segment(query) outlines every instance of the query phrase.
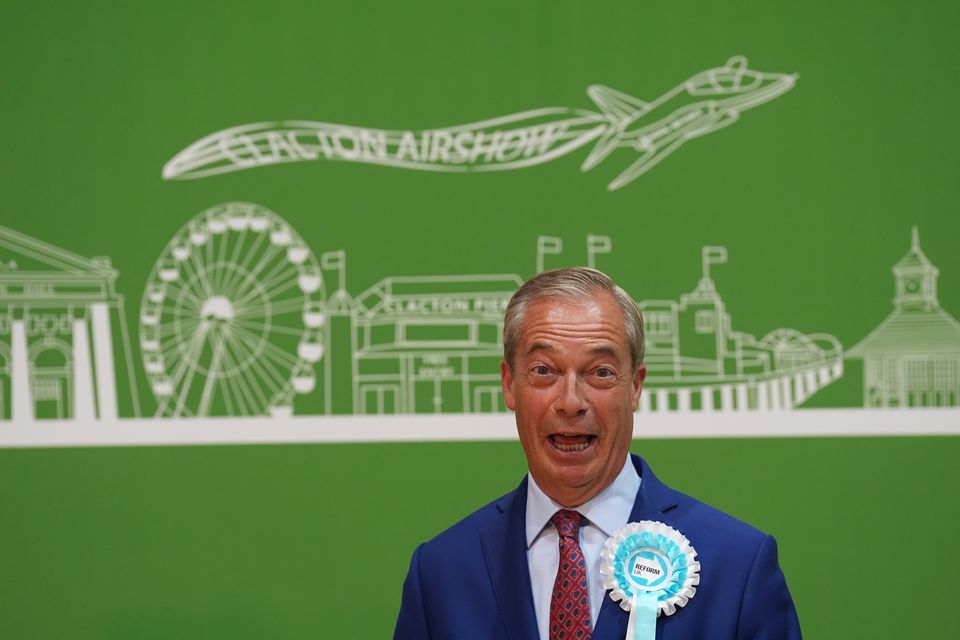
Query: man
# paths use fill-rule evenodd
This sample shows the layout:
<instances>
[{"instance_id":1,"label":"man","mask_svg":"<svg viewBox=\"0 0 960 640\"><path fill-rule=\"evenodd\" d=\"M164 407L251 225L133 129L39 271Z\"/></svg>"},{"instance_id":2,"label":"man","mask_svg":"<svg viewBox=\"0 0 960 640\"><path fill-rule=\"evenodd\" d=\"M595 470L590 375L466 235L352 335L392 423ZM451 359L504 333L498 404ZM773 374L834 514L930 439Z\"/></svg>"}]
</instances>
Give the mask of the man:
<instances>
[{"instance_id":1,"label":"man","mask_svg":"<svg viewBox=\"0 0 960 640\"><path fill-rule=\"evenodd\" d=\"M672 615L661 615L656 621L656 639L799 640L798 618L777 560L774 538L662 484L641 458L629 454L634 419L644 379L642 318L634 301L602 273L592 269L576 268L544 272L521 286L506 309L501 374L505 404L516 413L517 428L530 472L517 489L474 513L415 550L404 586L395 640L566 639L623 640L629 616L603 589L599 568L604 541L629 522L658 521L678 530L696 548L700 579L694 597Z\"/></svg>"}]
</instances>

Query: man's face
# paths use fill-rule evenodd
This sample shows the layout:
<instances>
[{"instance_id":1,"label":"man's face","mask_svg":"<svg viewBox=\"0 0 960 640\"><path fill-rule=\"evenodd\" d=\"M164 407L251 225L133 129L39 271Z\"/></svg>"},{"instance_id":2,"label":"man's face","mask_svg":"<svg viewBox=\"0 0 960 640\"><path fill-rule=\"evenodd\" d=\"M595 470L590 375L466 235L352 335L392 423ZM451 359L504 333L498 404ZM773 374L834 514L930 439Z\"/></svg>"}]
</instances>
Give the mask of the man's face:
<instances>
[{"instance_id":1,"label":"man's face","mask_svg":"<svg viewBox=\"0 0 960 640\"><path fill-rule=\"evenodd\" d=\"M567 508L583 504L608 486L620 472L628 452L633 430L633 414L637 407L646 370L643 366L633 373L622 312L611 295L604 294L591 301L554 297L537 299L528 306L515 353L513 370L504 362L500 365L505 405L515 412L519 436L533 478L546 494Z\"/></svg>"}]
</instances>

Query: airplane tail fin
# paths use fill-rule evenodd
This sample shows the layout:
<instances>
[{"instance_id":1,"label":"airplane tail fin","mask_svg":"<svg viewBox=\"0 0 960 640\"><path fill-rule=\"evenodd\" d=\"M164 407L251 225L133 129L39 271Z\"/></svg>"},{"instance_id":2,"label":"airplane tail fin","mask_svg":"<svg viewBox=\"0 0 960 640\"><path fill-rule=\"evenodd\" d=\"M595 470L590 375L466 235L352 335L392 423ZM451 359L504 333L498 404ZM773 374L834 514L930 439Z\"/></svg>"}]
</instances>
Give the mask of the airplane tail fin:
<instances>
[{"instance_id":1,"label":"airplane tail fin","mask_svg":"<svg viewBox=\"0 0 960 640\"><path fill-rule=\"evenodd\" d=\"M602 85L590 85L587 90L588 95L605 114L619 120L634 116L639 112L645 111L649 106L646 102L622 92Z\"/></svg>"},{"instance_id":2,"label":"airplane tail fin","mask_svg":"<svg viewBox=\"0 0 960 640\"><path fill-rule=\"evenodd\" d=\"M588 95L610 121L609 125L599 138L593 149L581 166L581 170L586 171L593 168L613 152L622 137L624 128L628 121L649 108L648 103L624 93L602 85L591 85L587 90Z\"/></svg>"}]
</instances>

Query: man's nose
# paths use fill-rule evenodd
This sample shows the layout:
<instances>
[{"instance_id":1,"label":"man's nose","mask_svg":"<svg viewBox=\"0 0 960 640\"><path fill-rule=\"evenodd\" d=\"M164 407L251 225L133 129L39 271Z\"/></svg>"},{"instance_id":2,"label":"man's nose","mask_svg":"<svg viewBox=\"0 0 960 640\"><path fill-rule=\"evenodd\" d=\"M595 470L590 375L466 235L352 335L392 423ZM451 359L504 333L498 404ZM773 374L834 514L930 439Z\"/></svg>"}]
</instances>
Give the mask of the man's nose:
<instances>
[{"instance_id":1,"label":"man's nose","mask_svg":"<svg viewBox=\"0 0 960 640\"><path fill-rule=\"evenodd\" d=\"M575 371L569 371L562 377L560 382L561 386L556 403L556 408L558 412L568 416L576 416L585 414L588 406L584 392L584 382L581 377Z\"/></svg>"}]
</instances>

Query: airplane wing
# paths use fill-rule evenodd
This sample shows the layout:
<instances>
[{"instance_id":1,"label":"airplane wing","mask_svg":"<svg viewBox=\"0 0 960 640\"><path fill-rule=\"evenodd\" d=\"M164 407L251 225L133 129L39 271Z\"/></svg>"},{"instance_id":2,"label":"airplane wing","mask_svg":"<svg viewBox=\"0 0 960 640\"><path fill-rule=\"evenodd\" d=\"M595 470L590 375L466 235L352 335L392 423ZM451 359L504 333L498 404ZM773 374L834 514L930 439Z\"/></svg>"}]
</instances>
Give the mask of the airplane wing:
<instances>
[{"instance_id":1,"label":"airplane wing","mask_svg":"<svg viewBox=\"0 0 960 640\"><path fill-rule=\"evenodd\" d=\"M649 104L639 99L624 93L602 85L591 85L587 90L588 95L600 109L611 123L599 138L593 149L581 166L582 172L591 169L604 160L619 144L627 124L649 109Z\"/></svg>"},{"instance_id":2,"label":"airplane wing","mask_svg":"<svg viewBox=\"0 0 960 640\"><path fill-rule=\"evenodd\" d=\"M631 182L649 170L670 154L690 138L683 136L679 136L669 144L643 153L639 159L634 162L625 170L612 181L608 184L607 189L613 192Z\"/></svg>"}]
</instances>

